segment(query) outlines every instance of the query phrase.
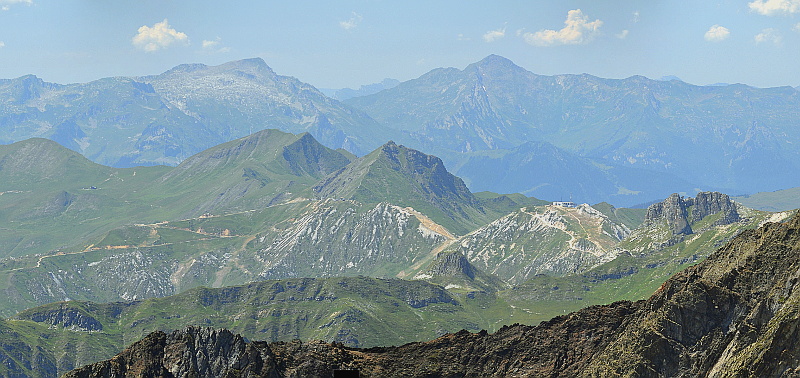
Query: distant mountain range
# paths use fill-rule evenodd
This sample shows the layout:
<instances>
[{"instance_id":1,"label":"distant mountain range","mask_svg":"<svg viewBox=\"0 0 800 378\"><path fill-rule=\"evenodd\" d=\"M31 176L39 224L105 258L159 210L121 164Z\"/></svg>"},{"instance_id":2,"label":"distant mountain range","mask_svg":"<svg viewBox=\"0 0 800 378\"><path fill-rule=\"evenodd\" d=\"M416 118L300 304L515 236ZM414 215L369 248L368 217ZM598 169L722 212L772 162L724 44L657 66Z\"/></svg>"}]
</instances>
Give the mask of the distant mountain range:
<instances>
[{"instance_id":1,"label":"distant mountain range","mask_svg":"<svg viewBox=\"0 0 800 378\"><path fill-rule=\"evenodd\" d=\"M560 160L574 161L574 155L591 160L596 166L593 176L619 168L636 168L678 178L672 190L692 192L693 188L719 189L734 193L782 189L799 185L787 172L797 172L796 158L800 152L795 146L800 137L794 125L800 117L800 92L790 87L761 89L738 85L719 87L695 86L678 81L659 81L637 76L621 80L602 79L588 75L539 76L527 71L504 58L492 55L463 69L438 69L388 90L373 95L349 99L346 103L363 110L379 122L405 133L404 143L440 156L449 163L483 151L494 151L492 157L509 156L495 170L505 172L525 171L522 156L514 150L528 141L545 142L571 153L559 153ZM604 198L621 193L614 203L634 204L624 199L642 198L634 192L652 191L647 179L640 178L633 183L625 178L599 181L618 190L601 189ZM516 186L528 186L521 192L544 198L537 190L551 178L571 177L570 171L550 170L545 177L531 177L525 181L514 180ZM483 171L473 171L470 166L453 164L453 171L471 183L480 182ZM592 185L597 181L579 172L576 178ZM565 163L560 166L586 166L586 163ZM493 191L512 192L498 184ZM601 200L587 192L590 201Z\"/></svg>"},{"instance_id":2,"label":"distant mountain range","mask_svg":"<svg viewBox=\"0 0 800 378\"><path fill-rule=\"evenodd\" d=\"M389 130L357 111L325 96L316 89L293 78L276 75L261 59L249 59L211 67L198 64L178 66L160 75L135 78L107 78L84 84L61 85L46 83L32 75L0 82L0 142L9 143L33 137L46 137L81 153L96 162L116 167L159 164L176 165L197 152L269 127L296 133L309 131L326 144L335 148L342 147L359 154L365 154L390 138Z\"/></svg>"},{"instance_id":3,"label":"distant mountain range","mask_svg":"<svg viewBox=\"0 0 800 378\"><path fill-rule=\"evenodd\" d=\"M392 88L400 84L400 81L395 79L386 78L380 82L366 85L362 85L359 89L344 88L340 89L326 89L320 88L320 91L326 95L337 100L342 101L355 97L365 96L377 93L383 90Z\"/></svg>"},{"instance_id":4,"label":"distant mountain range","mask_svg":"<svg viewBox=\"0 0 800 378\"><path fill-rule=\"evenodd\" d=\"M345 149L361 157L390 140L441 157L445 165L474 191L515 192L552 200L573 196L576 200L592 203L607 201L623 207L657 200L673 192L692 194L700 190L718 190L739 195L797 187L800 135L794 126L800 117L800 91L790 87L760 89L742 85L696 86L677 80L651 80L637 75L620 81L585 75L538 76L494 54L463 69L441 68L400 84L389 80L333 99L298 79L277 75L259 58L211 66L187 63L155 76L106 78L84 84L55 85L30 75L0 82L0 143L11 143L34 137L49 138L101 164L116 167L163 164L172 166L205 149L270 127L293 133L309 132L327 147Z\"/></svg>"}]
</instances>

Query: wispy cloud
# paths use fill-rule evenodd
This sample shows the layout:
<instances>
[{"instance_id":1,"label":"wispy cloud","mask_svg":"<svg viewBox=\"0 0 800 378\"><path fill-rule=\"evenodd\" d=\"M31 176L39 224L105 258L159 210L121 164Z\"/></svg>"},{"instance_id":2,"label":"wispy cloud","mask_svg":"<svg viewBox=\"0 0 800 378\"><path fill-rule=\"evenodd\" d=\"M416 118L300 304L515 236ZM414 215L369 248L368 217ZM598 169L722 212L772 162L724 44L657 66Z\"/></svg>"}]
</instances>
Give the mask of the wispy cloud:
<instances>
[{"instance_id":1,"label":"wispy cloud","mask_svg":"<svg viewBox=\"0 0 800 378\"><path fill-rule=\"evenodd\" d=\"M469 41L472 39L468 37L467 37L462 33L461 33L457 35L457 39L460 41Z\"/></svg>"},{"instance_id":2,"label":"wispy cloud","mask_svg":"<svg viewBox=\"0 0 800 378\"><path fill-rule=\"evenodd\" d=\"M7 11L11 9L9 8L13 5L20 4L32 5L33 4L33 0L0 0L0 10Z\"/></svg>"},{"instance_id":3,"label":"wispy cloud","mask_svg":"<svg viewBox=\"0 0 800 378\"><path fill-rule=\"evenodd\" d=\"M355 12L352 12L352 17L349 19L345 21L340 21L339 23L340 27L341 27L346 30L351 30L357 27L359 23L363 20L363 17L359 14Z\"/></svg>"},{"instance_id":4,"label":"wispy cloud","mask_svg":"<svg viewBox=\"0 0 800 378\"><path fill-rule=\"evenodd\" d=\"M188 44L188 37L185 33L179 32L170 26L167 19L163 21L155 24L151 27L146 26L141 26L138 30L137 35L132 38L133 45L138 48L147 52L154 52L168 47L176 43Z\"/></svg>"},{"instance_id":5,"label":"wispy cloud","mask_svg":"<svg viewBox=\"0 0 800 378\"><path fill-rule=\"evenodd\" d=\"M633 14L633 21L634 23L638 23L640 20L640 12L638 11L634 11Z\"/></svg>"},{"instance_id":6,"label":"wispy cloud","mask_svg":"<svg viewBox=\"0 0 800 378\"><path fill-rule=\"evenodd\" d=\"M781 14L792 14L800 12L800 0L756 0L747 4L751 10L760 14L769 16Z\"/></svg>"},{"instance_id":7,"label":"wispy cloud","mask_svg":"<svg viewBox=\"0 0 800 378\"><path fill-rule=\"evenodd\" d=\"M483 36L484 41L488 42L490 43L503 38L505 35L506 31L505 26L504 28L490 31L486 32Z\"/></svg>"},{"instance_id":8,"label":"wispy cloud","mask_svg":"<svg viewBox=\"0 0 800 378\"><path fill-rule=\"evenodd\" d=\"M532 33L528 32L521 35L527 43L537 46L546 46L570 44L580 44L589 42L597 33L599 29L603 24L602 20L589 21L588 17L582 13L581 9L569 10L564 28L557 30L551 30L547 29Z\"/></svg>"},{"instance_id":9,"label":"wispy cloud","mask_svg":"<svg viewBox=\"0 0 800 378\"><path fill-rule=\"evenodd\" d=\"M757 44L767 43L771 43L777 46L782 46L782 37L780 33L777 29L767 28L768 29L763 29L761 33L757 34L754 39Z\"/></svg>"},{"instance_id":10,"label":"wispy cloud","mask_svg":"<svg viewBox=\"0 0 800 378\"><path fill-rule=\"evenodd\" d=\"M216 53L225 53L230 51L230 47L225 47L221 45L221 38L217 37L216 39L212 40L202 40L202 49L207 52Z\"/></svg>"},{"instance_id":11,"label":"wispy cloud","mask_svg":"<svg viewBox=\"0 0 800 378\"><path fill-rule=\"evenodd\" d=\"M720 42L728 39L730 35L730 31L725 27L718 25L714 25L705 33L704 38L705 40L711 42Z\"/></svg>"},{"instance_id":12,"label":"wispy cloud","mask_svg":"<svg viewBox=\"0 0 800 378\"><path fill-rule=\"evenodd\" d=\"M0 48L1 48L5 47L5 43L2 41L0 41Z\"/></svg>"},{"instance_id":13,"label":"wispy cloud","mask_svg":"<svg viewBox=\"0 0 800 378\"><path fill-rule=\"evenodd\" d=\"M629 30L625 29L626 30L623 30L619 33L615 35L616 37L620 39L624 39L627 38L628 34L629 34Z\"/></svg>"},{"instance_id":14,"label":"wispy cloud","mask_svg":"<svg viewBox=\"0 0 800 378\"><path fill-rule=\"evenodd\" d=\"M800 32L800 23L797 23L793 28L794 31L799 32Z\"/></svg>"}]
</instances>

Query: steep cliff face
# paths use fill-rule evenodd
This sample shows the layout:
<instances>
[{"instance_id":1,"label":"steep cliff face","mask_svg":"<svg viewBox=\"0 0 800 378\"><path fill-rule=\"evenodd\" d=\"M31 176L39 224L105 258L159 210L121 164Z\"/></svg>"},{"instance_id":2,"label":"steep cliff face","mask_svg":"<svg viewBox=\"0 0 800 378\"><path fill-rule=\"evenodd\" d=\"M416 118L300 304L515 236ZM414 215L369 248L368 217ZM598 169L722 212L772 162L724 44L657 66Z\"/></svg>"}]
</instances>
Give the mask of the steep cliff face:
<instances>
[{"instance_id":1,"label":"steep cliff face","mask_svg":"<svg viewBox=\"0 0 800 378\"><path fill-rule=\"evenodd\" d=\"M262 343L248 343L241 336L233 334L229 331L190 327L182 331L177 331L167 334L160 332L152 333L111 360L84 367L67 374L68 377L115 377L119 376L148 377L233 377L241 376L277 377L274 354Z\"/></svg>"},{"instance_id":2,"label":"steep cliff face","mask_svg":"<svg viewBox=\"0 0 800 378\"><path fill-rule=\"evenodd\" d=\"M648 209L645 219L645 223L655 223L664 220L674 235L689 235L695 232L692 228L693 224L702 220L708 216L721 213L718 219L714 220L709 226L724 225L739 221L740 217L735 203L725 194L717 192L701 192L694 198L684 198L675 192L662 202L651 205Z\"/></svg>"},{"instance_id":3,"label":"steep cliff face","mask_svg":"<svg viewBox=\"0 0 800 378\"><path fill-rule=\"evenodd\" d=\"M408 344L398 347L362 349L345 348L338 344L300 343L247 344L233 336L212 338L195 336L225 332L189 328L171 335L153 334L113 359L70 372L66 377L111 377L130 371L130 358L137 353L145 357L136 360L138 371L157 372L169 371L178 376L208 376L212 374L238 376L327 377L335 369L359 369L363 376L453 377L560 376L613 376L622 374L635 377L658 376L797 376L800 372L800 351L797 347L800 329L800 214L785 224L769 223L756 230L744 232L703 262L676 275L668 281L648 300L590 307L543 323L535 327L516 325L503 328L494 334L461 332L444 336L429 342ZM184 340L202 340L203 353ZM254 356L248 365L235 356ZM215 361L203 364L198 361Z\"/></svg>"}]
</instances>

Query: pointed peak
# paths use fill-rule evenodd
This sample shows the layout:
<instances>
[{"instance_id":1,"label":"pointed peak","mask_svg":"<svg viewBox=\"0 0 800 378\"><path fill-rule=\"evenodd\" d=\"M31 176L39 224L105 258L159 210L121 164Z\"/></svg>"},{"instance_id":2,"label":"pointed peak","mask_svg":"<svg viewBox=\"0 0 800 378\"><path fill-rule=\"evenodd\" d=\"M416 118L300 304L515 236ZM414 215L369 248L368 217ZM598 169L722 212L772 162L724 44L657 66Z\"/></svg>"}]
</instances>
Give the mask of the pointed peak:
<instances>
[{"instance_id":1,"label":"pointed peak","mask_svg":"<svg viewBox=\"0 0 800 378\"><path fill-rule=\"evenodd\" d=\"M479 63L484 64L498 64L511 65L515 65L512 61L506 58L499 55L494 54L490 54L479 62Z\"/></svg>"},{"instance_id":2,"label":"pointed peak","mask_svg":"<svg viewBox=\"0 0 800 378\"><path fill-rule=\"evenodd\" d=\"M390 140L379 148L378 150L383 151L393 151L398 149L401 147L405 147L395 143L394 141Z\"/></svg>"},{"instance_id":3,"label":"pointed peak","mask_svg":"<svg viewBox=\"0 0 800 378\"><path fill-rule=\"evenodd\" d=\"M486 57L480 61L474 64L477 68L486 69L497 69L499 68L516 70L523 69L510 60L504 57L497 55L493 54Z\"/></svg>"}]
</instances>

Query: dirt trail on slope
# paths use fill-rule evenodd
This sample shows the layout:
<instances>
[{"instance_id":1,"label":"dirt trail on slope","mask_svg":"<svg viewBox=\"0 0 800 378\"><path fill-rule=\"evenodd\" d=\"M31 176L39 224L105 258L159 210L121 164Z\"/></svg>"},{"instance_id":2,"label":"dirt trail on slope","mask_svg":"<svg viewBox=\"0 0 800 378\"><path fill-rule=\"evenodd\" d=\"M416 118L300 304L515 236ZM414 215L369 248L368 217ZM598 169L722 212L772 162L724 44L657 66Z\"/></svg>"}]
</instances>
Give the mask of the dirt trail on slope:
<instances>
[{"instance_id":1,"label":"dirt trail on slope","mask_svg":"<svg viewBox=\"0 0 800 378\"><path fill-rule=\"evenodd\" d=\"M445 238L445 241L438 245L429 253L421 259L414 263L408 268L398 273L395 277L402 278L406 278L419 269L425 264L434 259L438 254L448 247L455 243L458 239L447 230L444 226L440 225L421 213L410 207L407 207L402 209L412 215L426 228L432 232L437 234Z\"/></svg>"}]
</instances>

